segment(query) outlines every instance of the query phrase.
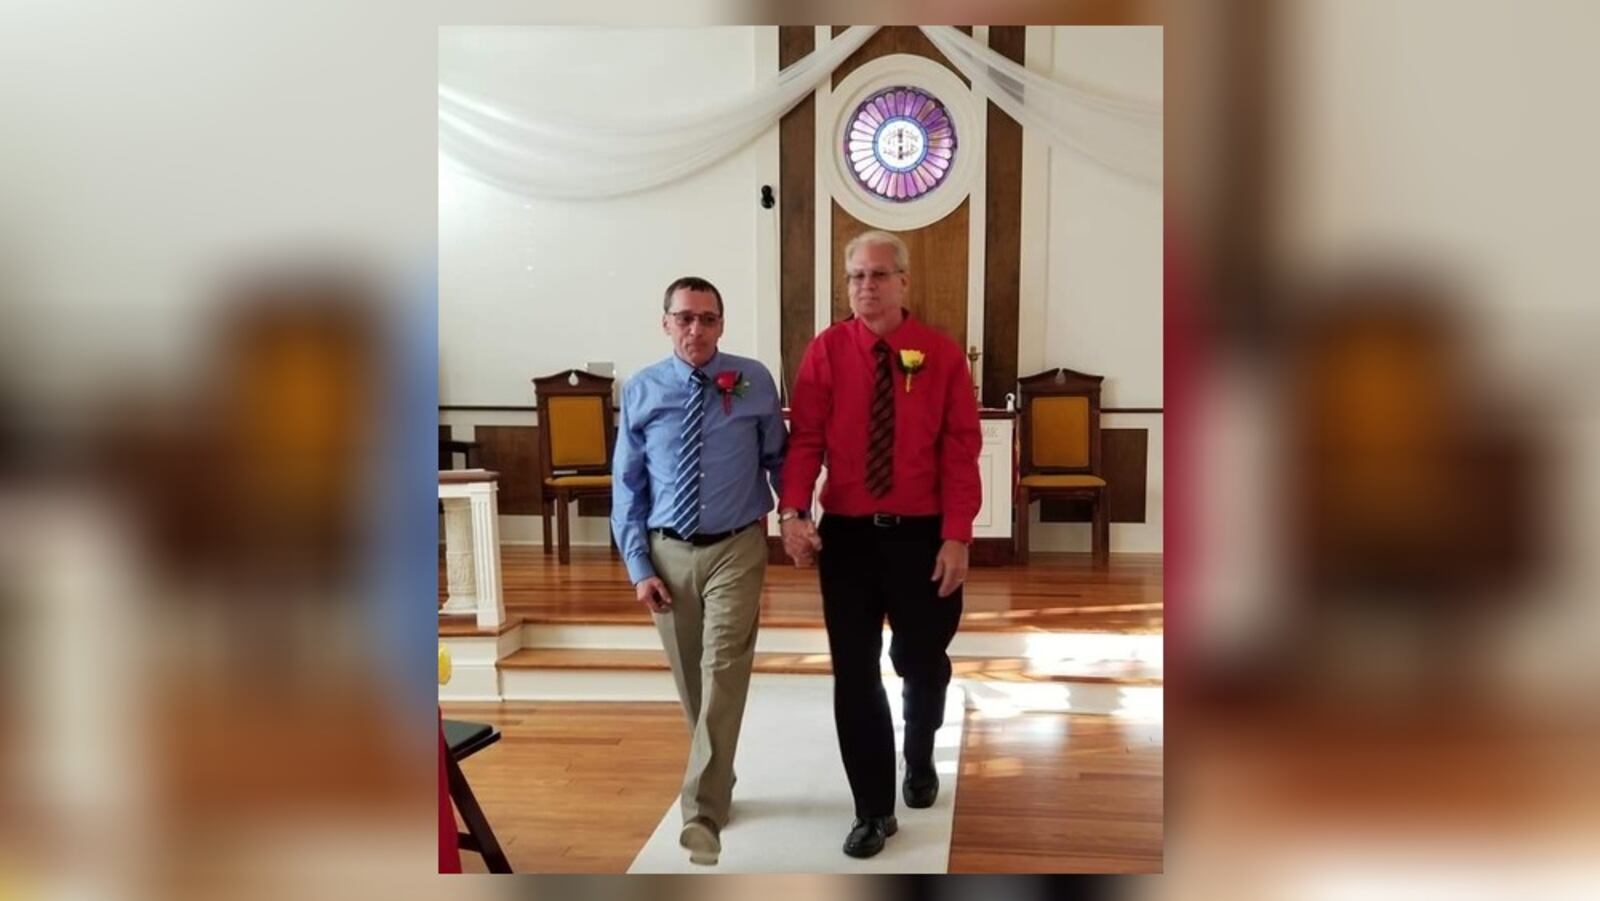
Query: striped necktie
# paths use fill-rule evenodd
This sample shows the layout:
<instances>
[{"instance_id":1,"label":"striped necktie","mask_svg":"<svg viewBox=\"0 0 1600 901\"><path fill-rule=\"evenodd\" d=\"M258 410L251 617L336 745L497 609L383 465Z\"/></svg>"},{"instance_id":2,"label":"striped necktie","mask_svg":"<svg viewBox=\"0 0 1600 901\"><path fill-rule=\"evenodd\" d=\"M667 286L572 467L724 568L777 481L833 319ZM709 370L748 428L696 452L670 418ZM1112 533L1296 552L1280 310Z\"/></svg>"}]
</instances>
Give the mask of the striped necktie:
<instances>
[{"instance_id":1,"label":"striped necktie","mask_svg":"<svg viewBox=\"0 0 1600 901\"><path fill-rule=\"evenodd\" d=\"M670 527L683 538L688 538L698 531L700 519L699 485L702 475L700 463L703 440L702 428L704 424L707 377L700 369L694 369L691 374L684 410L684 422L679 441L680 455L676 472L669 519Z\"/></svg>"},{"instance_id":2,"label":"striped necktie","mask_svg":"<svg viewBox=\"0 0 1600 901\"><path fill-rule=\"evenodd\" d=\"M894 413L893 380L890 362L890 346L880 339L873 348L877 361L873 397L869 413L868 444L866 471L866 486L873 497L881 498L891 490L893 477Z\"/></svg>"}]
</instances>

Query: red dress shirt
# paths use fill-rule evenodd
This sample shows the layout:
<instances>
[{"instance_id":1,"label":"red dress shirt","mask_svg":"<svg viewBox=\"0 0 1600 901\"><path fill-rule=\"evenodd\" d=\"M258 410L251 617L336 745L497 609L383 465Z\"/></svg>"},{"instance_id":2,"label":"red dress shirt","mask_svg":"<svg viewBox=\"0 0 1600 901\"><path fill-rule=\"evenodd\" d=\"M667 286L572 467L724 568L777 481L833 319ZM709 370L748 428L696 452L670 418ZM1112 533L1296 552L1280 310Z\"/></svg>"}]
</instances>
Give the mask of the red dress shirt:
<instances>
[{"instance_id":1,"label":"red dress shirt","mask_svg":"<svg viewBox=\"0 0 1600 901\"><path fill-rule=\"evenodd\" d=\"M965 354L953 340L907 314L899 327L884 338L891 348L894 383L895 420L892 489L882 498L873 497L865 487L869 415L877 363L872 349L880 338L854 317L833 325L811 340L801 363L792 396L788 453L782 475L781 508L808 509L824 461L829 472L820 499L823 510L851 517L885 513L912 516L943 515L942 538L970 543L973 523L982 503L978 458L982 440L976 400ZM900 366L900 350L921 350L926 360L906 391L906 376Z\"/></svg>"}]
</instances>

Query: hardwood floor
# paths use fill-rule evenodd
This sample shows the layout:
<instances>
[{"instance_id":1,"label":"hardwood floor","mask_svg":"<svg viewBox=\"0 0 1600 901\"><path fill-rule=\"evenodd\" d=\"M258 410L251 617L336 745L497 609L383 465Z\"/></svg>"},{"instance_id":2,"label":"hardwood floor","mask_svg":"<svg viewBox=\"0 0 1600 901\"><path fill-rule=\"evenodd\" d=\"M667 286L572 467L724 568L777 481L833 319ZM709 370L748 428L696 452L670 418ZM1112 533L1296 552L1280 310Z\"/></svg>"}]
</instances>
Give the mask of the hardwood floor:
<instances>
[{"instance_id":1,"label":"hardwood floor","mask_svg":"<svg viewBox=\"0 0 1600 901\"><path fill-rule=\"evenodd\" d=\"M993 873L1160 872L1163 846L1163 726L1090 715L1030 714L994 719L968 712L954 822L949 871ZM493 723L505 734L500 742L466 761L462 766L515 870L522 873L623 873L676 796L687 753L687 728L678 705L657 703L444 704L445 716ZM481 858L469 852L463 856L468 872L483 872Z\"/></svg>"},{"instance_id":2,"label":"hardwood floor","mask_svg":"<svg viewBox=\"0 0 1600 901\"><path fill-rule=\"evenodd\" d=\"M1077 631L1155 633L1162 631L1162 556L1114 554L1109 569L1093 570L1087 554L1038 554L1025 566L972 568L964 591L963 631ZM502 545L502 583L508 614L530 622L564 622L650 624L649 615L635 599L623 565L604 548L573 548L571 565L560 566L537 546ZM820 596L815 569L798 569L790 565L770 565L763 594L761 620L763 627L822 627ZM442 562L440 603L444 599Z\"/></svg>"},{"instance_id":3,"label":"hardwood floor","mask_svg":"<svg viewBox=\"0 0 1600 901\"><path fill-rule=\"evenodd\" d=\"M1163 847L1163 724L1120 717L1039 713L1001 716L968 710L951 849L950 872L997 873L1160 872ZM505 738L463 764L515 870L532 873L623 873L677 795L687 752L688 729L676 703L445 703L445 716L495 723ZM1035 554L1027 567L976 568L969 573L962 631L1160 634L1163 628L1161 556L1114 555L1109 569L1094 570L1087 554ZM649 625L651 617L635 599L620 561L603 548L574 548L572 565L561 566L535 546L502 547L503 586L510 623L501 632L521 622L604 625ZM995 682L1060 681L1160 685L1160 668L1127 661L1059 661L996 656L953 659L958 676ZM762 599L762 628L822 628L816 570L771 565ZM655 670L665 665L659 650L522 648L500 664L508 668ZM827 654L760 653L757 670L827 676ZM471 622L444 622L440 634L479 634ZM480 857L465 854L468 870L483 870Z\"/></svg>"},{"instance_id":4,"label":"hardwood floor","mask_svg":"<svg viewBox=\"0 0 1600 901\"><path fill-rule=\"evenodd\" d=\"M983 719L968 711L950 857L951 873L1154 873L1162 870L1163 838L1163 725L1094 716L1028 714L1002 719Z\"/></svg>"},{"instance_id":5,"label":"hardwood floor","mask_svg":"<svg viewBox=\"0 0 1600 901\"><path fill-rule=\"evenodd\" d=\"M678 793L687 757L688 729L679 705L670 703L442 704L445 717L491 723L502 731L502 740L463 762L462 769L511 864L517 873L624 873ZM463 864L467 872L486 872L480 856L464 851Z\"/></svg>"}]
</instances>

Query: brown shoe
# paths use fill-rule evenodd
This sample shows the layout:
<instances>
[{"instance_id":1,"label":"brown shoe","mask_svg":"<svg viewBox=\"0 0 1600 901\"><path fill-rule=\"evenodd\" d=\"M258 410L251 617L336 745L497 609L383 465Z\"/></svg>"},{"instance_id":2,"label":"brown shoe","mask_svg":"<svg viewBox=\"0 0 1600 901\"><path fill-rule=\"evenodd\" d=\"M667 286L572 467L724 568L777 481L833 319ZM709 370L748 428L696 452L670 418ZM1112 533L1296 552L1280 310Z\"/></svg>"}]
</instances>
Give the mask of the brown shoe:
<instances>
[{"instance_id":1,"label":"brown shoe","mask_svg":"<svg viewBox=\"0 0 1600 901\"><path fill-rule=\"evenodd\" d=\"M699 865L717 865L720 853L719 829L706 817L695 817L684 825L679 838L680 846L690 851L690 862Z\"/></svg>"}]
</instances>

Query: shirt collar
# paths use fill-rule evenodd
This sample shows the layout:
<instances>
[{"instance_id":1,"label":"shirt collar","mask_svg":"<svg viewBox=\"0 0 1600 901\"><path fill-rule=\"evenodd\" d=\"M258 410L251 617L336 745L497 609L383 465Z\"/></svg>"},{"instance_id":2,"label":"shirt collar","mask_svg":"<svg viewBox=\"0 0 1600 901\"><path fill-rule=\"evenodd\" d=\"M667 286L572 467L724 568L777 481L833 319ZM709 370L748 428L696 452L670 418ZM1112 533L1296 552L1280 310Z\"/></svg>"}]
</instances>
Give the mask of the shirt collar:
<instances>
[{"instance_id":1,"label":"shirt collar","mask_svg":"<svg viewBox=\"0 0 1600 901\"><path fill-rule=\"evenodd\" d=\"M674 377L680 383L688 383L694 368L674 352L671 358ZM714 351L713 355L704 366L700 367L701 371L706 375L708 382L714 378L718 366L722 359L720 350Z\"/></svg>"},{"instance_id":2,"label":"shirt collar","mask_svg":"<svg viewBox=\"0 0 1600 901\"><path fill-rule=\"evenodd\" d=\"M911 312L907 309L902 307L903 318L900 326L881 339L887 341L892 350L898 350L909 341L914 340L913 331L910 327L913 320ZM870 353L881 338L870 329L857 317L853 317L854 337L856 342L861 349Z\"/></svg>"}]
</instances>

